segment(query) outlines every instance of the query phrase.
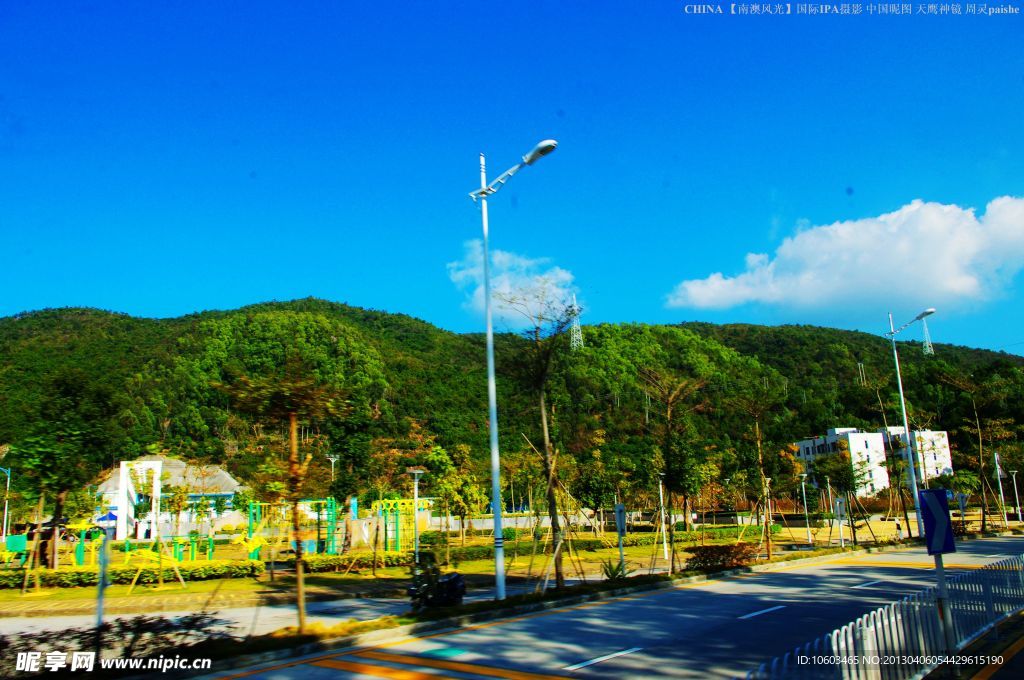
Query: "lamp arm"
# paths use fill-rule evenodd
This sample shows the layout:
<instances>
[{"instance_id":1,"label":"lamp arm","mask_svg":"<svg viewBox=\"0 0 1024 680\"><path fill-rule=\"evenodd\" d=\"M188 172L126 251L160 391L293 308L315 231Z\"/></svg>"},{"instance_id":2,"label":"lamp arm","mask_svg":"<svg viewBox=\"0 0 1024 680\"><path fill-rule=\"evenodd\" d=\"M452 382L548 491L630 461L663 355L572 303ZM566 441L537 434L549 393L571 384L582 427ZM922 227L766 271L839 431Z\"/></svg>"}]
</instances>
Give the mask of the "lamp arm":
<instances>
[{"instance_id":1,"label":"lamp arm","mask_svg":"<svg viewBox=\"0 0 1024 680\"><path fill-rule=\"evenodd\" d=\"M495 193L515 174L527 164L519 163L506 171L493 180L487 187L470 192L470 197L475 201L479 198L488 196Z\"/></svg>"}]
</instances>

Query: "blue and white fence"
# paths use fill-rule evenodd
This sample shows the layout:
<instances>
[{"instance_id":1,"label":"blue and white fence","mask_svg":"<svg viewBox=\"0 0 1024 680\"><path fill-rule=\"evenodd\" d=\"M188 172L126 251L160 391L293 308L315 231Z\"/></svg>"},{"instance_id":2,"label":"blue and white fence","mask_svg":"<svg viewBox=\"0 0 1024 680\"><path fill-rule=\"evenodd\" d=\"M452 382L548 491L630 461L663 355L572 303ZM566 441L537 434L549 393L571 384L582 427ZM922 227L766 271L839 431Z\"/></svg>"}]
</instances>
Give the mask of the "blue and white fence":
<instances>
[{"instance_id":1,"label":"blue and white fence","mask_svg":"<svg viewBox=\"0 0 1024 680\"><path fill-rule=\"evenodd\" d=\"M942 629L935 587L878 609L836 630L763 664L746 676L750 680L830 679L853 680L901 680L923 677L947 660L956 663L958 653L1003 620L1024 609L1024 555L1000 561L971 572L948 577L948 604L952 621L952 638L955 648L949 648Z\"/></svg>"}]
</instances>

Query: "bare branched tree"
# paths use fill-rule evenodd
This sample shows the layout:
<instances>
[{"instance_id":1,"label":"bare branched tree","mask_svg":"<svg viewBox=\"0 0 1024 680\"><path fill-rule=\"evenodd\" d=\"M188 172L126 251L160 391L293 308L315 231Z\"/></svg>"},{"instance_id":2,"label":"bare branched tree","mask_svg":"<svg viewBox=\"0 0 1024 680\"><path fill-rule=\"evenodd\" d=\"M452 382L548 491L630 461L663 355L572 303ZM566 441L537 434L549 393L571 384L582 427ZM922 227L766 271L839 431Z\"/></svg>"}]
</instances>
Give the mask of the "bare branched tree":
<instances>
[{"instance_id":1,"label":"bare branched tree","mask_svg":"<svg viewBox=\"0 0 1024 680\"><path fill-rule=\"evenodd\" d=\"M972 407L974 422L965 424L965 429L977 438L978 456L978 475L982 485L981 489L982 501L982 532L986 531L989 511L986 490L994 495L985 473L985 458L983 446L984 430L979 413L979 408L1005 397L1006 391L1005 381L996 376L982 383L974 380L972 376L949 372L945 372L940 375L941 381L963 392L969 399Z\"/></svg>"},{"instance_id":2,"label":"bare branched tree","mask_svg":"<svg viewBox=\"0 0 1024 680\"><path fill-rule=\"evenodd\" d=\"M676 573L675 524L673 513L675 493L682 490L686 528L690 527L689 492L692 486L686 482L692 477L695 470L686 469L688 462L679 450L680 436L684 431L684 414L705 410L709 403L700 393L707 383L704 379L683 377L649 368L641 368L640 377L646 386L645 391L663 407L662 452L666 485L668 489L669 527L669 541L672 546L670 573Z\"/></svg>"},{"instance_id":3,"label":"bare branched tree","mask_svg":"<svg viewBox=\"0 0 1024 680\"><path fill-rule=\"evenodd\" d=\"M564 588L564 574L562 566L562 551L557 549L563 539L556 498L557 479L556 464L557 452L551 441L546 393L553 357L565 347L566 333L578 311L577 307L563 296L551 280L541 277L535 280L535 285L509 293L496 292L495 296L503 307L523 316L527 322L523 335L530 341L525 369L526 380L538 401L542 438L541 454L546 484L546 495L555 551L554 562L556 588Z\"/></svg>"}]
</instances>

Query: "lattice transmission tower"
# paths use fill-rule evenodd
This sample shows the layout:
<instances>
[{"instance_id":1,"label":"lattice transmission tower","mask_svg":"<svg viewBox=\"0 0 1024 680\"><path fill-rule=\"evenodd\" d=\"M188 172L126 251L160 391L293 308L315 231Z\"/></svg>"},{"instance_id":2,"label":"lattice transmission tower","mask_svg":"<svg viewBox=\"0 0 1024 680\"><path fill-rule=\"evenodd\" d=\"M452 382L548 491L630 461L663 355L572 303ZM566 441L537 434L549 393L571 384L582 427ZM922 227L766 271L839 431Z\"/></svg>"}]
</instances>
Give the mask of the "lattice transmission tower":
<instances>
[{"instance_id":1,"label":"lattice transmission tower","mask_svg":"<svg viewBox=\"0 0 1024 680\"><path fill-rule=\"evenodd\" d=\"M573 351L583 348L584 344L579 318L581 310L577 303L575 294L574 293L571 311L572 317L572 322L570 332L570 346Z\"/></svg>"},{"instance_id":2,"label":"lattice transmission tower","mask_svg":"<svg viewBox=\"0 0 1024 680\"><path fill-rule=\"evenodd\" d=\"M922 318L923 332L924 336L923 347L923 353L926 355L934 355L934 350L930 336L926 320Z\"/></svg>"}]
</instances>

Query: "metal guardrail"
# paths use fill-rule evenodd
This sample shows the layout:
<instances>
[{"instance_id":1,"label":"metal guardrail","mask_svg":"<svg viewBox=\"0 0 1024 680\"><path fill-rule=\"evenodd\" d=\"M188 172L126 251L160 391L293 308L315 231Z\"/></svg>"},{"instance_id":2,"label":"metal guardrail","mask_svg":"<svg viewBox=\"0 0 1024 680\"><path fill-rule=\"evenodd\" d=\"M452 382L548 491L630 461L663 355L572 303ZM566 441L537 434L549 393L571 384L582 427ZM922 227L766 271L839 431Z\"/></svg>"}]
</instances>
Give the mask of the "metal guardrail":
<instances>
[{"instance_id":1,"label":"metal guardrail","mask_svg":"<svg viewBox=\"0 0 1024 680\"><path fill-rule=\"evenodd\" d=\"M747 680L833 679L850 680L902 680L923 677L946 661L954 661L957 653L1001 621L1024 609L1024 554L987 565L973 572L948 577L948 601L952 622L952 638L956 649L948 648L941 625L936 588L930 588L873 611L846 625L763 664L746 676Z\"/></svg>"}]
</instances>

